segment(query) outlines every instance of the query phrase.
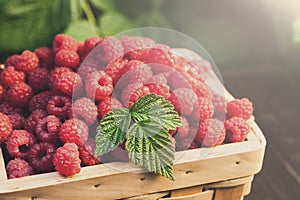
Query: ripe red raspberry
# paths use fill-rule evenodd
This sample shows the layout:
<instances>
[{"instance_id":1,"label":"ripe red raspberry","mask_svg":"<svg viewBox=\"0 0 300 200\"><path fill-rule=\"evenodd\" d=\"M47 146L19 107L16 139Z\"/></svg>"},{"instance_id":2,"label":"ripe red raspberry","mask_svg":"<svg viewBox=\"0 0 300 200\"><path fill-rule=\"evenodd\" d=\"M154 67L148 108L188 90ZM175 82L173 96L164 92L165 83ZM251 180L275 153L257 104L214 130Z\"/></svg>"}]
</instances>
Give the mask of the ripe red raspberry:
<instances>
[{"instance_id":1,"label":"ripe red raspberry","mask_svg":"<svg viewBox=\"0 0 300 200\"><path fill-rule=\"evenodd\" d=\"M59 51L64 49L73 51L77 51L77 47L78 48L76 40L70 36L65 34L57 34L54 39L53 42L52 46L52 50L55 54Z\"/></svg>"},{"instance_id":2,"label":"ripe red raspberry","mask_svg":"<svg viewBox=\"0 0 300 200\"><path fill-rule=\"evenodd\" d=\"M124 48L124 51L127 56L129 56L130 59L134 59L142 57L139 54L141 51L138 50L148 49L154 46L155 44L155 43L152 39L144 37L132 36L122 36L120 40Z\"/></svg>"},{"instance_id":3,"label":"ripe red raspberry","mask_svg":"<svg viewBox=\"0 0 300 200\"><path fill-rule=\"evenodd\" d=\"M235 99L231 101L227 104L227 113L229 117L234 117L232 116L240 117L246 120L250 119L253 113L253 106L252 102L248 99L247 98L244 98L240 99Z\"/></svg>"},{"instance_id":4,"label":"ripe red raspberry","mask_svg":"<svg viewBox=\"0 0 300 200\"><path fill-rule=\"evenodd\" d=\"M201 59L195 58L197 59L194 59L190 61L193 66L200 71L200 74L204 77L206 77L210 75L208 74L212 71L212 67L211 65L207 60L203 59L199 58Z\"/></svg>"},{"instance_id":5,"label":"ripe red raspberry","mask_svg":"<svg viewBox=\"0 0 300 200\"><path fill-rule=\"evenodd\" d=\"M207 84L204 82L199 81L195 80L195 82L191 83L192 87L196 94L198 98L202 97L203 98L210 98L211 100L211 92Z\"/></svg>"},{"instance_id":6,"label":"ripe red raspberry","mask_svg":"<svg viewBox=\"0 0 300 200\"><path fill-rule=\"evenodd\" d=\"M80 159L81 161L82 166L89 166L97 164L101 161L93 155L93 152L89 151L89 149L85 146L87 145L81 145L79 148Z\"/></svg>"},{"instance_id":7,"label":"ripe red raspberry","mask_svg":"<svg viewBox=\"0 0 300 200\"><path fill-rule=\"evenodd\" d=\"M25 119L23 116L17 113L13 114L7 115L9 118L12 124L12 126L14 130L18 129L22 129L24 127Z\"/></svg>"},{"instance_id":8,"label":"ripe red raspberry","mask_svg":"<svg viewBox=\"0 0 300 200\"><path fill-rule=\"evenodd\" d=\"M28 50L24 50L21 55L17 58L17 63L16 61L15 67L17 70L22 71L27 74L33 71L37 68L39 67L39 60L35 53L32 52Z\"/></svg>"},{"instance_id":9,"label":"ripe red raspberry","mask_svg":"<svg viewBox=\"0 0 300 200\"><path fill-rule=\"evenodd\" d=\"M172 71L174 72L171 72L169 76L167 78L168 82L171 87L171 88L175 89L180 88L191 88L191 85L187 79L182 75L178 72L176 71Z\"/></svg>"},{"instance_id":10,"label":"ripe red raspberry","mask_svg":"<svg viewBox=\"0 0 300 200\"><path fill-rule=\"evenodd\" d=\"M55 168L61 175L69 177L74 175L80 172L81 168L80 165L81 161L80 161L78 148L76 144L72 143L65 143L63 147L59 147L56 151L54 156L53 163L55 167Z\"/></svg>"},{"instance_id":11,"label":"ripe red raspberry","mask_svg":"<svg viewBox=\"0 0 300 200\"><path fill-rule=\"evenodd\" d=\"M98 104L98 110L99 118L102 119L104 115L111 111L113 110L111 109L117 108L121 108L123 107L121 103L122 102L120 102L115 98L112 97L108 97L102 101Z\"/></svg>"},{"instance_id":12,"label":"ripe red raspberry","mask_svg":"<svg viewBox=\"0 0 300 200\"><path fill-rule=\"evenodd\" d=\"M47 102L46 108L48 113L52 115L54 115L60 118L64 119L68 117L72 104L72 100L68 97L67 96L55 95Z\"/></svg>"},{"instance_id":13,"label":"ripe red raspberry","mask_svg":"<svg viewBox=\"0 0 300 200\"><path fill-rule=\"evenodd\" d=\"M74 118L72 119L66 120L62 125L59 133L61 141L65 143L67 143L69 142L77 144L78 146L82 145L87 141L88 137L88 133L89 129L87 125L82 121L78 119Z\"/></svg>"},{"instance_id":14,"label":"ripe red raspberry","mask_svg":"<svg viewBox=\"0 0 300 200\"><path fill-rule=\"evenodd\" d=\"M173 136L175 135L181 137L179 138L184 138L188 136L189 130L190 126L189 128L189 123L185 117L181 117L181 118L183 125L179 127L175 130L170 130L169 133L172 137Z\"/></svg>"},{"instance_id":15,"label":"ripe red raspberry","mask_svg":"<svg viewBox=\"0 0 300 200\"><path fill-rule=\"evenodd\" d=\"M153 76L153 74L150 66L138 60L131 60L123 67L120 73L122 77L121 76L120 82L119 82L117 87L123 89L124 87L125 86L131 83L135 83L140 82L144 83L147 80Z\"/></svg>"},{"instance_id":16,"label":"ripe red raspberry","mask_svg":"<svg viewBox=\"0 0 300 200\"><path fill-rule=\"evenodd\" d=\"M110 37L106 37L98 44L97 49L97 51L99 47L99 56L102 61L104 61L105 64L107 64L122 56L123 56L124 50L122 45L120 41L115 37L108 36Z\"/></svg>"},{"instance_id":17,"label":"ripe red raspberry","mask_svg":"<svg viewBox=\"0 0 300 200\"><path fill-rule=\"evenodd\" d=\"M45 68L37 68L37 69L29 74L28 80L28 84L33 90L36 93L49 89L49 83L48 78L49 74L49 70Z\"/></svg>"},{"instance_id":18,"label":"ripe red raspberry","mask_svg":"<svg viewBox=\"0 0 300 200\"><path fill-rule=\"evenodd\" d=\"M220 145L224 142L226 134L225 128L223 123L220 121L216 119L211 119L213 118L209 119L208 119L200 123L197 133L197 134L195 138L195 142L199 145L210 147Z\"/></svg>"},{"instance_id":19,"label":"ripe red raspberry","mask_svg":"<svg viewBox=\"0 0 300 200\"><path fill-rule=\"evenodd\" d=\"M76 73L71 71L67 71L64 69L62 69L61 72L55 70L51 73L50 78L50 85L53 91L58 94L64 94L70 96L72 96L73 92L76 93L80 93L82 89L82 81L80 76Z\"/></svg>"},{"instance_id":20,"label":"ripe red raspberry","mask_svg":"<svg viewBox=\"0 0 300 200\"><path fill-rule=\"evenodd\" d=\"M186 88L179 88L172 91L169 99L168 99L174 106L176 111L183 115L190 115L192 112L194 107L197 102L197 97L193 90Z\"/></svg>"},{"instance_id":21,"label":"ripe red raspberry","mask_svg":"<svg viewBox=\"0 0 300 200\"><path fill-rule=\"evenodd\" d=\"M85 56L84 47L84 42L78 42L77 45L78 47L76 52L80 58L80 61L83 61L84 60L86 55Z\"/></svg>"},{"instance_id":22,"label":"ripe red raspberry","mask_svg":"<svg viewBox=\"0 0 300 200\"><path fill-rule=\"evenodd\" d=\"M30 86L23 82L21 82L12 86L7 92L7 101L10 105L20 107L26 107L29 103L30 99L32 98L33 94L32 90Z\"/></svg>"},{"instance_id":23,"label":"ripe red raspberry","mask_svg":"<svg viewBox=\"0 0 300 200\"><path fill-rule=\"evenodd\" d=\"M36 109L38 110L34 110L31 114L25 121L24 127L25 129L26 130L31 133L35 133L36 129L36 127L37 123L45 117L47 116L47 112L46 111L41 109Z\"/></svg>"},{"instance_id":24,"label":"ripe red raspberry","mask_svg":"<svg viewBox=\"0 0 300 200\"><path fill-rule=\"evenodd\" d=\"M57 79L59 79L60 76L62 76L62 74L69 72L71 72L71 69L66 67L57 67L59 68L55 68L50 74L49 79L49 84L51 89L54 90L54 87L56 83Z\"/></svg>"},{"instance_id":25,"label":"ripe red raspberry","mask_svg":"<svg viewBox=\"0 0 300 200\"><path fill-rule=\"evenodd\" d=\"M159 84L149 83L150 84L145 84L145 86L149 88L150 93L153 93L157 95L162 96L166 99L168 99L170 96L170 89L168 85Z\"/></svg>"},{"instance_id":26,"label":"ripe red raspberry","mask_svg":"<svg viewBox=\"0 0 300 200\"><path fill-rule=\"evenodd\" d=\"M61 123L59 119L56 116L52 115L48 115L48 116L39 121L36 126L36 135L38 139L42 142L52 143L55 144L59 139L59 133L61 125Z\"/></svg>"},{"instance_id":27,"label":"ripe red raspberry","mask_svg":"<svg viewBox=\"0 0 300 200\"><path fill-rule=\"evenodd\" d=\"M212 117L214 113L214 107L212 103L211 99L207 98L199 97L197 103L195 106L192 115L193 120L197 121L199 124L199 121L203 121Z\"/></svg>"},{"instance_id":28,"label":"ripe red raspberry","mask_svg":"<svg viewBox=\"0 0 300 200\"><path fill-rule=\"evenodd\" d=\"M36 144L36 138L30 133L25 130L14 130L9 137L7 141L7 149L9 153L12 157L16 157L27 160L28 158L30 148L35 144Z\"/></svg>"},{"instance_id":29,"label":"ripe red raspberry","mask_svg":"<svg viewBox=\"0 0 300 200\"><path fill-rule=\"evenodd\" d=\"M30 99L29 109L31 112L37 109L41 109L46 110L46 106L48 102L54 95L55 94L51 91L45 91L43 92L42 92L33 96L31 100Z\"/></svg>"},{"instance_id":30,"label":"ripe red raspberry","mask_svg":"<svg viewBox=\"0 0 300 200\"><path fill-rule=\"evenodd\" d=\"M15 158L14 160L9 161L6 167L6 171L9 179L16 178L24 177L25 176L29 176L34 174L32 167L24 160L19 158Z\"/></svg>"},{"instance_id":31,"label":"ripe red raspberry","mask_svg":"<svg viewBox=\"0 0 300 200\"><path fill-rule=\"evenodd\" d=\"M214 92L212 94L212 102L214 106L215 114L220 115L218 114L225 115L227 108L227 104L225 98L225 94L223 95L218 94Z\"/></svg>"},{"instance_id":32,"label":"ripe red raspberry","mask_svg":"<svg viewBox=\"0 0 300 200\"><path fill-rule=\"evenodd\" d=\"M26 77L24 73L20 71L16 71L14 67L12 66L7 66L1 73L1 82L7 89L15 84L22 82L24 82Z\"/></svg>"},{"instance_id":33,"label":"ripe red raspberry","mask_svg":"<svg viewBox=\"0 0 300 200\"><path fill-rule=\"evenodd\" d=\"M148 87L142 85L144 84L140 83L135 83L133 84L129 84L123 91L121 95L121 99L124 106L129 108L140 98L145 95L150 94L150 91Z\"/></svg>"},{"instance_id":34,"label":"ripe red raspberry","mask_svg":"<svg viewBox=\"0 0 300 200\"><path fill-rule=\"evenodd\" d=\"M72 69L75 69L78 65L80 60L78 54L74 51L63 49L56 53L55 60L55 64L60 67L61 66L68 67Z\"/></svg>"},{"instance_id":35,"label":"ripe red raspberry","mask_svg":"<svg viewBox=\"0 0 300 200\"><path fill-rule=\"evenodd\" d=\"M10 135L12 131L12 124L10 118L6 115L2 113L0 113L0 145L1 143L6 141Z\"/></svg>"},{"instance_id":36,"label":"ripe red raspberry","mask_svg":"<svg viewBox=\"0 0 300 200\"><path fill-rule=\"evenodd\" d=\"M155 84L162 85L166 85L168 84L167 77L166 79L167 74L165 73L161 73L154 75L150 77L150 78L146 80L145 84Z\"/></svg>"},{"instance_id":37,"label":"ripe red raspberry","mask_svg":"<svg viewBox=\"0 0 300 200\"><path fill-rule=\"evenodd\" d=\"M98 71L94 73L90 75L89 75L85 81L85 87L88 98L89 97L93 99L100 100L102 100L109 96L113 91L113 83L112 78L103 71Z\"/></svg>"},{"instance_id":38,"label":"ripe red raspberry","mask_svg":"<svg viewBox=\"0 0 300 200\"><path fill-rule=\"evenodd\" d=\"M2 103L5 99L6 94L6 90L0 83L0 103Z\"/></svg>"},{"instance_id":39,"label":"ripe red raspberry","mask_svg":"<svg viewBox=\"0 0 300 200\"><path fill-rule=\"evenodd\" d=\"M17 54L13 55L7 58L5 62L5 65L6 67L11 66L15 66L18 58L19 56L20 55L15 55Z\"/></svg>"},{"instance_id":40,"label":"ripe red raspberry","mask_svg":"<svg viewBox=\"0 0 300 200\"><path fill-rule=\"evenodd\" d=\"M127 59L120 58L118 59L117 59L107 65L105 69L105 73L109 75L113 79L113 83L114 85L118 82L121 77L122 74L121 73L122 68L127 65L128 61Z\"/></svg>"},{"instance_id":41,"label":"ripe red raspberry","mask_svg":"<svg viewBox=\"0 0 300 200\"><path fill-rule=\"evenodd\" d=\"M49 143L37 143L39 144L34 144L30 149L28 158L29 158L30 163L36 173L44 173L54 171L53 159L55 152L56 149L54 145Z\"/></svg>"},{"instance_id":42,"label":"ripe red raspberry","mask_svg":"<svg viewBox=\"0 0 300 200\"><path fill-rule=\"evenodd\" d=\"M94 73L94 72L98 71L98 67L94 65L90 64L82 64L84 65L80 65L82 66L78 68L77 72L80 76L82 80L85 80L89 75Z\"/></svg>"},{"instance_id":43,"label":"ripe red raspberry","mask_svg":"<svg viewBox=\"0 0 300 200\"><path fill-rule=\"evenodd\" d=\"M175 59L173 54L171 50L168 46L160 44L157 44L151 48L145 56L142 61L146 62L147 63L151 63L158 64L162 66L168 67L172 67L174 65Z\"/></svg>"},{"instance_id":44,"label":"ripe red raspberry","mask_svg":"<svg viewBox=\"0 0 300 200\"><path fill-rule=\"evenodd\" d=\"M224 125L226 129L226 141L231 142L241 142L245 140L247 136L250 131L250 127L244 119L239 117L232 117L224 122Z\"/></svg>"},{"instance_id":45,"label":"ripe red raspberry","mask_svg":"<svg viewBox=\"0 0 300 200\"><path fill-rule=\"evenodd\" d=\"M41 67L47 68L50 69L54 68L54 55L51 48L43 46L44 47L37 48L35 51L35 53L39 59L39 63Z\"/></svg>"},{"instance_id":46,"label":"ripe red raspberry","mask_svg":"<svg viewBox=\"0 0 300 200\"><path fill-rule=\"evenodd\" d=\"M72 117L83 119L87 125L92 125L95 121L97 118L98 113L97 111L97 107L94 102L91 99L84 97L81 98L76 100L73 104L71 109L72 115Z\"/></svg>"},{"instance_id":47,"label":"ripe red raspberry","mask_svg":"<svg viewBox=\"0 0 300 200\"><path fill-rule=\"evenodd\" d=\"M7 115L12 114L18 113L19 114L23 114L23 112L21 108L15 107L12 106L5 101L1 103L0 106L0 112L1 112Z\"/></svg>"},{"instance_id":48,"label":"ripe red raspberry","mask_svg":"<svg viewBox=\"0 0 300 200\"><path fill-rule=\"evenodd\" d=\"M189 149L191 146L192 145L197 133L197 129L193 128L190 128L188 134L187 133L186 137L182 137L179 133L179 136L177 133L174 137L176 141L176 151L181 151Z\"/></svg>"},{"instance_id":49,"label":"ripe red raspberry","mask_svg":"<svg viewBox=\"0 0 300 200\"><path fill-rule=\"evenodd\" d=\"M84 54L86 55L90 53L102 40L103 39L97 36L92 36L88 38L84 41Z\"/></svg>"}]
</instances>

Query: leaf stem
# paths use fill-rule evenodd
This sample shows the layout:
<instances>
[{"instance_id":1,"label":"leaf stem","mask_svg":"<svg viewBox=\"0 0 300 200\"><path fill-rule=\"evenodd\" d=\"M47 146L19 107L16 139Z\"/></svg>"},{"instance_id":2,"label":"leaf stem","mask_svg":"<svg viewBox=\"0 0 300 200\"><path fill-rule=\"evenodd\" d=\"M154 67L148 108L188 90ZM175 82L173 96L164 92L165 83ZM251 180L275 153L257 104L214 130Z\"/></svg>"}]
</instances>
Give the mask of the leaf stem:
<instances>
[{"instance_id":1,"label":"leaf stem","mask_svg":"<svg viewBox=\"0 0 300 200\"><path fill-rule=\"evenodd\" d=\"M97 30L97 26L96 19L89 4L86 0L81 0L81 6L86 16L89 23L92 24Z\"/></svg>"}]
</instances>

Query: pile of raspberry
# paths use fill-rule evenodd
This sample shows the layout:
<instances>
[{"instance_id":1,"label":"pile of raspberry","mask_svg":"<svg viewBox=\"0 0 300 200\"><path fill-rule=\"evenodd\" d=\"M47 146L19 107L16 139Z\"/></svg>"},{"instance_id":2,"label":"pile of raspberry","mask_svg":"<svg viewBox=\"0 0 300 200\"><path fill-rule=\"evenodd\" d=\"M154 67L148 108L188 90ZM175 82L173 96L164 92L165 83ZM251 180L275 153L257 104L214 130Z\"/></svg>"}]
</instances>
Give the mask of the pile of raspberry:
<instances>
[{"instance_id":1,"label":"pile of raspberry","mask_svg":"<svg viewBox=\"0 0 300 200\"><path fill-rule=\"evenodd\" d=\"M203 147L211 147L225 143L245 141L250 129L248 121L252 115L253 109L252 103L245 98L227 102L223 96L211 90L205 81L211 70L209 63L203 59L187 60L173 53L169 46L157 43L150 38L130 36L125 36L118 38L109 36L102 38L95 36L88 38L83 42L79 42L70 36L63 34L59 34L54 37L52 47L41 47L33 51L25 50L19 55L11 55L6 61L0 75L0 143L4 153L8 178L16 178L36 174L56 171L65 176L72 176L80 172L81 167L112 161L129 161L124 143L117 149L101 157L94 157L96 128L103 116L114 108L130 107L142 96L152 93L159 95L170 101L182 119L183 126L174 131L170 131L171 140L175 143L177 151Z\"/></svg>"}]
</instances>

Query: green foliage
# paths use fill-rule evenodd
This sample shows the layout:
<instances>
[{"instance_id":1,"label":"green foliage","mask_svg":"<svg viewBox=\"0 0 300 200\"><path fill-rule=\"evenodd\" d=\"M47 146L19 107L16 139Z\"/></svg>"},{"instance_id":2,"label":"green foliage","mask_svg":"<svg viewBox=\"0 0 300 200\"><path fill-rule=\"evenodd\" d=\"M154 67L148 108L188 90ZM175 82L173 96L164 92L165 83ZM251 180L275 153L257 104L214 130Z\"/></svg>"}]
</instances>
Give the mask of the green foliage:
<instances>
[{"instance_id":1,"label":"green foliage","mask_svg":"<svg viewBox=\"0 0 300 200\"><path fill-rule=\"evenodd\" d=\"M103 34L106 35L111 35L133 28L134 26L127 17L120 13L113 11L109 12L107 12L103 14L104 15L100 17L99 22L100 29L101 29Z\"/></svg>"},{"instance_id":2,"label":"green foliage","mask_svg":"<svg viewBox=\"0 0 300 200\"><path fill-rule=\"evenodd\" d=\"M97 147L95 153L96 157L104 154L116 148L120 143L124 142L126 133L128 129L130 122L130 114L127 108L121 108L119 109L115 109L104 116L104 117L101 121L99 127L98 125L96 139Z\"/></svg>"},{"instance_id":3,"label":"green foliage","mask_svg":"<svg viewBox=\"0 0 300 200\"><path fill-rule=\"evenodd\" d=\"M83 41L87 38L91 36L99 35L98 34L96 27L94 26L86 20L81 20L79 21L75 21L70 24L66 30L65 33L72 36L73 37L77 40L79 41ZM80 31L83 30L85 31Z\"/></svg>"},{"instance_id":4,"label":"green foliage","mask_svg":"<svg viewBox=\"0 0 300 200\"><path fill-rule=\"evenodd\" d=\"M102 155L114 149L127 138L126 148L133 163L147 169L151 172L158 173L172 180L174 180L172 173L175 151L175 147L170 139L169 130L174 130L182 124L177 112L174 109L173 105L162 97L154 94L149 94L142 97L136 102L133 105L130 110L123 108L115 109L104 116L100 123L97 130L96 141L96 148L95 155L97 156ZM133 125L129 125L133 119Z\"/></svg>"},{"instance_id":5,"label":"green foliage","mask_svg":"<svg viewBox=\"0 0 300 200\"><path fill-rule=\"evenodd\" d=\"M0 15L1 21L0 42L1 46L0 51L1 54L7 54L17 52L26 49L33 49L39 46L46 45L50 45L54 35L58 33L63 32L68 25L81 14L79 3L79 0L51 0L53 1L45 0L32 0L28 1L20 0L10 0L8 1L0 0Z\"/></svg>"}]
</instances>

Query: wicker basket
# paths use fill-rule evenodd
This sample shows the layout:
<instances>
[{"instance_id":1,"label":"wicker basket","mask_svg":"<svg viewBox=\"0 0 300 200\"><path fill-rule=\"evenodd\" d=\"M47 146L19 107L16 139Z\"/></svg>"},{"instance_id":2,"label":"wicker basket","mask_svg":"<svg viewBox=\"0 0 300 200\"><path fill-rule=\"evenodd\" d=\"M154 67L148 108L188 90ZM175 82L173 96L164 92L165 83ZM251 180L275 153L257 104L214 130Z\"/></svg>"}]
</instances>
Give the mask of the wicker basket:
<instances>
[{"instance_id":1,"label":"wicker basket","mask_svg":"<svg viewBox=\"0 0 300 200\"><path fill-rule=\"evenodd\" d=\"M13 179L7 179L4 161L2 153L0 148L0 199L157 199L222 200L239 200L249 193L253 176L261 170L262 166L266 143L263 133L252 119L252 129L246 141L239 143L224 144L213 148L202 148L178 152L177 151L175 156L176 160L174 167L174 173L175 181L171 181L164 177L151 173L147 173L140 168L130 163L109 163L86 167L83 167L79 174L71 178L62 177L58 172L54 172ZM181 54L196 56L191 52L184 50ZM228 101L233 98L230 94L226 92ZM207 151L207 155L203 157L203 151Z\"/></svg>"}]
</instances>

